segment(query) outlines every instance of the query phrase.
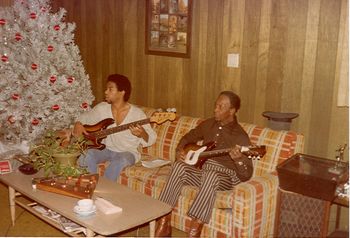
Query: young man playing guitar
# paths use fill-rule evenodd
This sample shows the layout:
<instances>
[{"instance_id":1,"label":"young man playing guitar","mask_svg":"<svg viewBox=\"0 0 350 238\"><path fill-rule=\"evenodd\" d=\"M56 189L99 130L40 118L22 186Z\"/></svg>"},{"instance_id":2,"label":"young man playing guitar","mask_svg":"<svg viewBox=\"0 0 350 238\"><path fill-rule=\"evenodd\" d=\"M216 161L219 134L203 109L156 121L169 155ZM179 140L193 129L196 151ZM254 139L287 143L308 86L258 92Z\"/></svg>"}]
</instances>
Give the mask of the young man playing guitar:
<instances>
[{"instance_id":1,"label":"young man playing guitar","mask_svg":"<svg viewBox=\"0 0 350 238\"><path fill-rule=\"evenodd\" d=\"M173 165L171 174L159 198L162 201L174 207L180 194L182 187L186 185L198 186L199 191L195 199L188 212L188 216L192 217L189 233L189 237L199 237L204 223L209 223L217 191L230 190L237 184L241 182L246 181L252 176L253 170L252 161L240 151L240 146L247 146L251 144L247 134L237 122L236 113L240 107L240 99L236 94L231 91L223 91L219 95L216 101L214 111L214 117L204 121L185 135L180 141L177 147L177 160ZM184 147L190 143L195 143L202 140L204 144L214 141L217 149L232 148L227 154L209 158L204 164L201 169L195 167L184 162L185 156ZM157 220L156 229L156 236L171 236L171 213Z\"/></svg>"},{"instance_id":2,"label":"young man playing guitar","mask_svg":"<svg viewBox=\"0 0 350 238\"><path fill-rule=\"evenodd\" d=\"M98 164L106 161L110 162L105 172L105 177L111 180L115 180L119 175L122 169L127 166L134 164L141 158L138 149L139 145L146 146L152 145L156 139L156 134L149 123L144 125L137 124L128 126L128 129L107 136L103 141L105 148L101 147L100 150L94 149L89 149L86 155L82 155L79 159L79 166L87 166L90 173L97 173ZM131 92L131 84L127 77L117 74L113 74L108 77L107 82L107 88L105 91L105 96L106 102L102 102L96 105L93 109L86 113L81 115L78 121L74 124L73 133L74 137L84 134L87 138L89 135L88 125L96 124L105 119L110 118L114 119L113 124L108 126L109 128L130 123L141 120L146 118L145 113L139 108L127 102Z\"/></svg>"}]
</instances>

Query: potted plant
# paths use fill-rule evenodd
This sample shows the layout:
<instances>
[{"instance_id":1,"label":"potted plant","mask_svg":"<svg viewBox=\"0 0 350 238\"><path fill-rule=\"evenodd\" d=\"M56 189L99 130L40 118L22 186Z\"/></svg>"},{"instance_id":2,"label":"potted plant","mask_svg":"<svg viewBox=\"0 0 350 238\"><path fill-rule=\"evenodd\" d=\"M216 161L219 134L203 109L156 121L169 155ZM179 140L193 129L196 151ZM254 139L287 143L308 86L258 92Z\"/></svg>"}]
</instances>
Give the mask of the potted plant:
<instances>
[{"instance_id":1,"label":"potted plant","mask_svg":"<svg viewBox=\"0 0 350 238\"><path fill-rule=\"evenodd\" d=\"M66 132L64 130L60 131L53 131L49 130L39 142L31 146L30 153L30 159L33 163L35 170L43 169L46 176L51 174L66 176L78 176L82 174L87 173L87 170L76 165L76 162L80 154L84 153L87 148L87 141L83 136L76 138L77 137L63 136Z\"/></svg>"}]
</instances>

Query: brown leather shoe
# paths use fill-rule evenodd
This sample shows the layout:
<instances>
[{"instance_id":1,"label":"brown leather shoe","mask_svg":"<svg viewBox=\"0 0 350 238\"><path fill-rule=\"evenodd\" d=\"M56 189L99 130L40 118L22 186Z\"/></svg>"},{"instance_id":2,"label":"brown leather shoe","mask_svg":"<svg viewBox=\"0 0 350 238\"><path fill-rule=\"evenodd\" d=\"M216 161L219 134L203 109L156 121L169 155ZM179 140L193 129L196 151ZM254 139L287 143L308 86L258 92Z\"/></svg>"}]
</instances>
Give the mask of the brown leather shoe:
<instances>
[{"instance_id":1,"label":"brown leather shoe","mask_svg":"<svg viewBox=\"0 0 350 238\"><path fill-rule=\"evenodd\" d=\"M156 226L155 237L171 237L171 213L168 214L162 217L156 222Z\"/></svg>"},{"instance_id":2,"label":"brown leather shoe","mask_svg":"<svg viewBox=\"0 0 350 238\"><path fill-rule=\"evenodd\" d=\"M189 237L189 238L200 237L201 232L204 224L201 220L197 219L192 219L190 224Z\"/></svg>"}]
</instances>

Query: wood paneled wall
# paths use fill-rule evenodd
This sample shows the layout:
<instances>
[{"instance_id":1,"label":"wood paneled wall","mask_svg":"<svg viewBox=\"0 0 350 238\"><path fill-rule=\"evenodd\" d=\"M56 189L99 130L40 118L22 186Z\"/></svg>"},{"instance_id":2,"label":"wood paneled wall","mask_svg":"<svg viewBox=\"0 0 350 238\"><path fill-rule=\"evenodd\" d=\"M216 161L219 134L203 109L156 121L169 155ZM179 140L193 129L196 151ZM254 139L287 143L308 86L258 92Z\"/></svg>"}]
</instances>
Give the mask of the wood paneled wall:
<instances>
[{"instance_id":1,"label":"wood paneled wall","mask_svg":"<svg viewBox=\"0 0 350 238\"><path fill-rule=\"evenodd\" d=\"M80 48L85 67L90 77L94 93L98 102L104 98L105 78L112 73L121 73L127 75L132 82L133 90L131 99L133 103L162 108L175 107L179 113L192 116L207 117L211 116L215 99L220 91L229 89L238 93L242 100L242 107L239 113L239 120L266 126L266 119L260 115L264 111L296 112L301 115L293 121L292 129L304 134L306 139L306 153L333 159L338 145L348 143L349 119L349 111L347 107L336 107L339 67L344 44L341 36L348 35L347 23L348 17L348 0L193 0L192 54L189 59L149 55L144 54L145 16L145 0L53 0L53 10L63 6L67 11L67 21L76 23L76 42ZM239 69L226 67L228 53L238 53L240 61ZM9 4L10 0L0 0L3 5Z\"/></svg>"}]
</instances>

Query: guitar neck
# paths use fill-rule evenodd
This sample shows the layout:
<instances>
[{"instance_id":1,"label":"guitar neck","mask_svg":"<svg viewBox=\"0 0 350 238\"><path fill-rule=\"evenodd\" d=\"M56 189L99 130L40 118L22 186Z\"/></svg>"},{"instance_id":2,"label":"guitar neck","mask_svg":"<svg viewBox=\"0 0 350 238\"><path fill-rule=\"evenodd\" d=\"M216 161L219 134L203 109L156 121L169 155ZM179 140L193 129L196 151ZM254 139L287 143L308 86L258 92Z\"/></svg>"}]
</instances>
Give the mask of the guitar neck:
<instances>
[{"instance_id":1,"label":"guitar neck","mask_svg":"<svg viewBox=\"0 0 350 238\"><path fill-rule=\"evenodd\" d=\"M227 148L225 149L221 149L209 151L205 151L201 153L200 153L199 157L210 157L219 156L224 154L228 154L232 149L233 148ZM241 149L241 153L247 156L250 156L251 154L250 149L252 149L252 147L250 146L246 147L242 147ZM243 148L247 149L249 150L243 150Z\"/></svg>"},{"instance_id":2,"label":"guitar neck","mask_svg":"<svg viewBox=\"0 0 350 238\"><path fill-rule=\"evenodd\" d=\"M227 149L222 149L210 151L205 151L201 153L200 153L199 157L212 157L221 155L229 153L231 150L231 148Z\"/></svg>"},{"instance_id":3,"label":"guitar neck","mask_svg":"<svg viewBox=\"0 0 350 238\"><path fill-rule=\"evenodd\" d=\"M103 130L92 133L96 138L102 138L107 136L111 134L112 134L125 130L129 129L130 126L134 126L138 124L138 125L142 125L146 124L150 122L150 118L149 118L141 120L137 121L136 121L122 125L116 127L110 128Z\"/></svg>"}]
</instances>

